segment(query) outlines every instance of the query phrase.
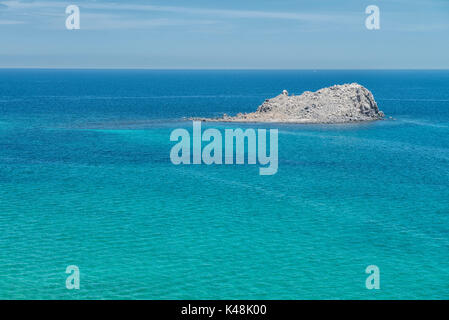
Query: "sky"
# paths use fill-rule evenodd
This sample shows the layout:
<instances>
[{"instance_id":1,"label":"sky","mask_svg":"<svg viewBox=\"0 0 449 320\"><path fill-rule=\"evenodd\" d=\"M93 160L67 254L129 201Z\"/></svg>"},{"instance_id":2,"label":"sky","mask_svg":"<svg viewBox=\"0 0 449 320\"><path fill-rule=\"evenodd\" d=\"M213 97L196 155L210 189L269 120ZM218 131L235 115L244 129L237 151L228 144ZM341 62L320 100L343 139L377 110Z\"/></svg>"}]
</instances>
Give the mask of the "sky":
<instances>
[{"instance_id":1,"label":"sky","mask_svg":"<svg viewBox=\"0 0 449 320\"><path fill-rule=\"evenodd\" d=\"M0 68L143 68L166 69L449 69L449 0L228 0L224 1L208 0L133 0L113 1L76 0L64 1L0 0ZM364 24L368 15L364 12L368 5L377 5L380 11L380 30L368 30ZM65 23L68 16L65 12L67 5L77 5L80 10L80 30L68 30Z\"/></svg>"}]
</instances>

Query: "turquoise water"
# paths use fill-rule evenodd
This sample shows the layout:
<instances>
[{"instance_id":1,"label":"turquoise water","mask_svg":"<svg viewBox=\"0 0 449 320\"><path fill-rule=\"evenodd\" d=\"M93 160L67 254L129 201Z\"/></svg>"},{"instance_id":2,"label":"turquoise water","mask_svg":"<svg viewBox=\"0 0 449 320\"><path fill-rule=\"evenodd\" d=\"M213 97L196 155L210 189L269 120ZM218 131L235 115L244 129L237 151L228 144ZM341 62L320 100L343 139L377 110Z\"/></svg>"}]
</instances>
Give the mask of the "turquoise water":
<instances>
[{"instance_id":1,"label":"turquoise water","mask_svg":"<svg viewBox=\"0 0 449 320\"><path fill-rule=\"evenodd\" d=\"M0 70L0 299L73 299L386 299L449 299L449 71L188 71ZM181 118L192 116L213 116L254 110L265 98L275 96L284 89L296 93L344 82L359 82L373 92L381 110L395 119L365 124L337 125L272 125L202 124L213 128L279 128L279 170L275 176L261 176L255 165L175 166L169 160L171 130L177 128L191 129L192 123ZM365 267L376 264L380 269L381 290L366 290ZM79 266L81 275L80 290L67 290L65 268L71 264Z\"/></svg>"}]
</instances>

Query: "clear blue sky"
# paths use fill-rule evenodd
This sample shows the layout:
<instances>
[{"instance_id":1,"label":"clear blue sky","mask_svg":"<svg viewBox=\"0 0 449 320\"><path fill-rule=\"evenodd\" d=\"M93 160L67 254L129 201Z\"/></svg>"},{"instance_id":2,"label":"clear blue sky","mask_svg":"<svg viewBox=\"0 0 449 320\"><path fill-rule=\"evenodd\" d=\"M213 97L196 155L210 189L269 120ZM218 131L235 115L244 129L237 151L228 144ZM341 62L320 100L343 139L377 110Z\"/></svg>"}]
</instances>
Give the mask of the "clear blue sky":
<instances>
[{"instance_id":1,"label":"clear blue sky","mask_svg":"<svg viewBox=\"0 0 449 320\"><path fill-rule=\"evenodd\" d=\"M84 0L58 1L0 0L0 67L174 68L205 68L356 69L449 68L449 0L241 0L218 1L214 0L128 0L124 1ZM78 5L81 12L81 30L65 30L65 7L70 4ZM380 9L381 29L375 31L365 29L365 8L369 5L377 5Z\"/></svg>"}]
</instances>

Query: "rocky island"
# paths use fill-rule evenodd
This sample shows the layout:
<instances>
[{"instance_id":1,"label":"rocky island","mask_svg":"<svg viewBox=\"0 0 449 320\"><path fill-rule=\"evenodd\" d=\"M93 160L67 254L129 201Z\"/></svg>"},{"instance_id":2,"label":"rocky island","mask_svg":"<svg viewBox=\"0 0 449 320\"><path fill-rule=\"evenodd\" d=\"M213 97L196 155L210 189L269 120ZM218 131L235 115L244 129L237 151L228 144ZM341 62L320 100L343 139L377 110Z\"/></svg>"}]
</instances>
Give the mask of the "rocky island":
<instances>
[{"instance_id":1,"label":"rocky island","mask_svg":"<svg viewBox=\"0 0 449 320\"><path fill-rule=\"evenodd\" d=\"M255 112L249 113L240 113L235 116L229 116L225 114L221 117L217 118L195 118L191 120L226 122L270 122L293 123L341 123L380 120L384 118L384 114L378 107L371 92L364 87L356 83L351 84L335 85L331 87L321 89L315 92L306 91L299 96L291 95L285 90L279 95L273 98L266 100Z\"/></svg>"}]
</instances>

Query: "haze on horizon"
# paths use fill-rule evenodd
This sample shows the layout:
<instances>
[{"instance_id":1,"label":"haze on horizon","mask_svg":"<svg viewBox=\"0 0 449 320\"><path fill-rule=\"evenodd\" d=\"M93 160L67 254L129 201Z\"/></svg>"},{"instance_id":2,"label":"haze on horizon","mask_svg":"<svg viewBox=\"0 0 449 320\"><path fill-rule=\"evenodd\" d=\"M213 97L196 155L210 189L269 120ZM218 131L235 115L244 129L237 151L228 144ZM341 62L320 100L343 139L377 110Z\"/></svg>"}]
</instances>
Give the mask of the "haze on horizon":
<instances>
[{"instance_id":1,"label":"haze on horizon","mask_svg":"<svg viewBox=\"0 0 449 320\"><path fill-rule=\"evenodd\" d=\"M187 69L449 69L449 0L348 0L344 1L324 0L307 1L297 0L245 0L213 1L209 0L173 1L157 1L130 0L125 2L83 0L61 1L0 0L0 68L130 68ZM65 8L72 4L78 5L81 12L81 30L67 30L65 26L66 15ZM380 30L368 30L365 26L365 7L376 4L380 9Z\"/></svg>"}]
</instances>

